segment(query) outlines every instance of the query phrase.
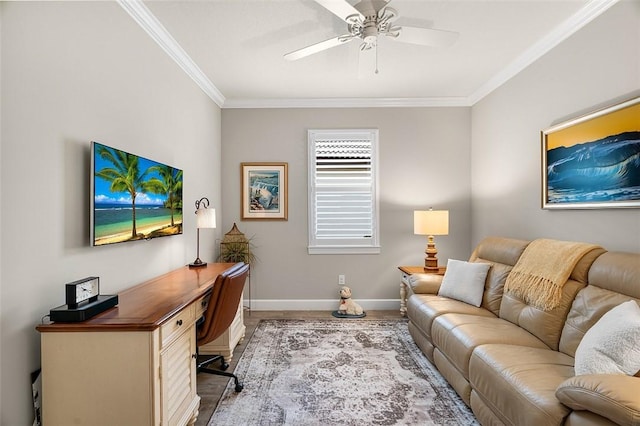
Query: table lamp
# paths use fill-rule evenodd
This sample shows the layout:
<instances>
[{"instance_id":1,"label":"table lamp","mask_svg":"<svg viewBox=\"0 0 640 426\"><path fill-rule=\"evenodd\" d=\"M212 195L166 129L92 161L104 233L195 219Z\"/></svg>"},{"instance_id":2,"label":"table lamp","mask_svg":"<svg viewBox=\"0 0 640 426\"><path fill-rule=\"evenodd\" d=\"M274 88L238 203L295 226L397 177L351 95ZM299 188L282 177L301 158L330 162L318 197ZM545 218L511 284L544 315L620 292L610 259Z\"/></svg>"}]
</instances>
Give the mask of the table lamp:
<instances>
[{"instance_id":1,"label":"table lamp","mask_svg":"<svg viewBox=\"0 0 640 426\"><path fill-rule=\"evenodd\" d=\"M427 211L414 211L414 234L419 235L427 235L428 237L425 252L425 266L424 268L426 272L438 272L437 250L435 246L434 235L448 235L449 213L447 210L435 210L431 209Z\"/></svg>"},{"instance_id":2,"label":"table lamp","mask_svg":"<svg viewBox=\"0 0 640 426\"><path fill-rule=\"evenodd\" d=\"M216 228L216 214L214 208L209 208L209 201L205 196L195 202L196 210L197 242L197 257L195 261L189 264L189 267L201 267L206 265L207 263L202 261L199 256L199 232L201 228Z\"/></svg>"}]
</instances>

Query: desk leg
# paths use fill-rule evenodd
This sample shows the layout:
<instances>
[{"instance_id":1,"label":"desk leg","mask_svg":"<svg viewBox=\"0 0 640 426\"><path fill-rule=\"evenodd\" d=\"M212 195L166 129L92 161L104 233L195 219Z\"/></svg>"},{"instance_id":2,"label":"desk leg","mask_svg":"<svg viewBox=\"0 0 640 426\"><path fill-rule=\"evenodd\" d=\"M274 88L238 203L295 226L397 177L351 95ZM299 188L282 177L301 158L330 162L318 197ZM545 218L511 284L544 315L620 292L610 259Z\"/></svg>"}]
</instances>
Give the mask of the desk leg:
<instances>
[{"instance_id":1,"label":"desk leg","mask_svg":"<svg viewBox=\"0 0 640 426\"><path fill-rule=\"evenodd\" d=\"M400 312L401 316L406 316L407 307L406 306L406 295L407 291L406 289L406 285L401 279L400 286Z\"/></svg>"}]
</instances>

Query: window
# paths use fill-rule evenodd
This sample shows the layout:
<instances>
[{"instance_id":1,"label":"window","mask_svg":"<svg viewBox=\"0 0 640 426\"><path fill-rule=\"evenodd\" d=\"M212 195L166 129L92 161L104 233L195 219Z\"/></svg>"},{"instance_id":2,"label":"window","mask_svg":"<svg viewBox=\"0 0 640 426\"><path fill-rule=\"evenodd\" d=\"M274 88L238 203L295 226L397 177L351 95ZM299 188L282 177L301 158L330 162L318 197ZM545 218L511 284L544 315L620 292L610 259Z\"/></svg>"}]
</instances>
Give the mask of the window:
<instances>
[{"instance_id":1,"label":"window","mask_svg":"<svg viewBox=\"0 0 640 426\"><path fill-rule=\"evenodd\" d=\"M309 196L308 200L309 220L309 254L372 254L380 252L379 242L377 178L377 152L378 130L372 129L363 130L308 130L309 156Z\"/></svg>"}]
</instances>

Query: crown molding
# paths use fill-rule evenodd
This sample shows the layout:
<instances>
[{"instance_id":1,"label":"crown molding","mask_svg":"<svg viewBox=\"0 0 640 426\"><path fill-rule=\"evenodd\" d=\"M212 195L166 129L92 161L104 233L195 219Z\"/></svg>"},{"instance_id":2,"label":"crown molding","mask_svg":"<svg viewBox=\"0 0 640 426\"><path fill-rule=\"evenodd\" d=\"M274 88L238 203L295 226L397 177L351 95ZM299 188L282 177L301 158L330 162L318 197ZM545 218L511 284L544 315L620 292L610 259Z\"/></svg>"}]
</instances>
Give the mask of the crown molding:
<instances>
[{"instance_id":1,"label":"crown molding","mask_svg":"<svg viewBox=\"0 0 640 426\"><path fill-rule=\"evenodd\" d=\"M378 107L382 108L397 107L466 107L471 105L467 97L436 97L432 98L316 98L294 99L227 99L222 107L226 109L241 108L367 108Z\"/></svg>"},{"instance_id":2,"label":"crown molding","mask_svg":"<svg viewBox=\"0 0 640 426\"><path fill-rule=\"evenodd\" d=\"M515 76L555 47L568 38L619 1L620 0L591 0L581 9L541 39L520 55L504 69L495 75L469 97L470 104L473 105Z\"/></svg>"},{"instance_id":3,"label":"crown molding","mask_svg":"<svg viewBox=\"0 0 640 426\"><path fill-rule=\"evenodd\" d=\"M620 0L591 0L575 14L533 45L468 97L393 98L322 98L286 99L226 99L223 95L144 4L141 0L115 0L150 36L198 85L220 108L352 108L393 107L470 107L504 84L552 49L617 3Z\"/></svg>"},{"instance_id":4,"label":"crown molding","mask_svg":"<svg viewBox=\"0 0 640 426\"><path fill-rule=\"evenodd\" d=\"M220 108L225 104L225 98L222 94L165 28L160 22L140 0L117 0L117 2L147 33L180 67L187 75L193 79L196 83Z\"/></svg>"}]
</instances>

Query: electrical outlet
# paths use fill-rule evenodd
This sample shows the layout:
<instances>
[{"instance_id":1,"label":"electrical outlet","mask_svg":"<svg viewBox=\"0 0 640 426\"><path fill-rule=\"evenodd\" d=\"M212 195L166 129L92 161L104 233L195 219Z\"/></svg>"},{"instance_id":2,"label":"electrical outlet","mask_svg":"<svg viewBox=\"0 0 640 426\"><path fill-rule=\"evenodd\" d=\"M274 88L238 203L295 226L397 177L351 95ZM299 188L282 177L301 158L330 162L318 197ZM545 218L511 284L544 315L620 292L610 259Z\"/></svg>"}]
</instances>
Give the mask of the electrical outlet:
<instances>
[{"instance_id":1,"label":"electrical outlet","mask_svg":"<svg viewBox=\"0 0 640 426\"><path fill-rule=\"evenodd\" d=\"M345 279L345 275L339 275L338 278L338 285L345 285L346 280Z\"/></svg>"}]
</instances>

